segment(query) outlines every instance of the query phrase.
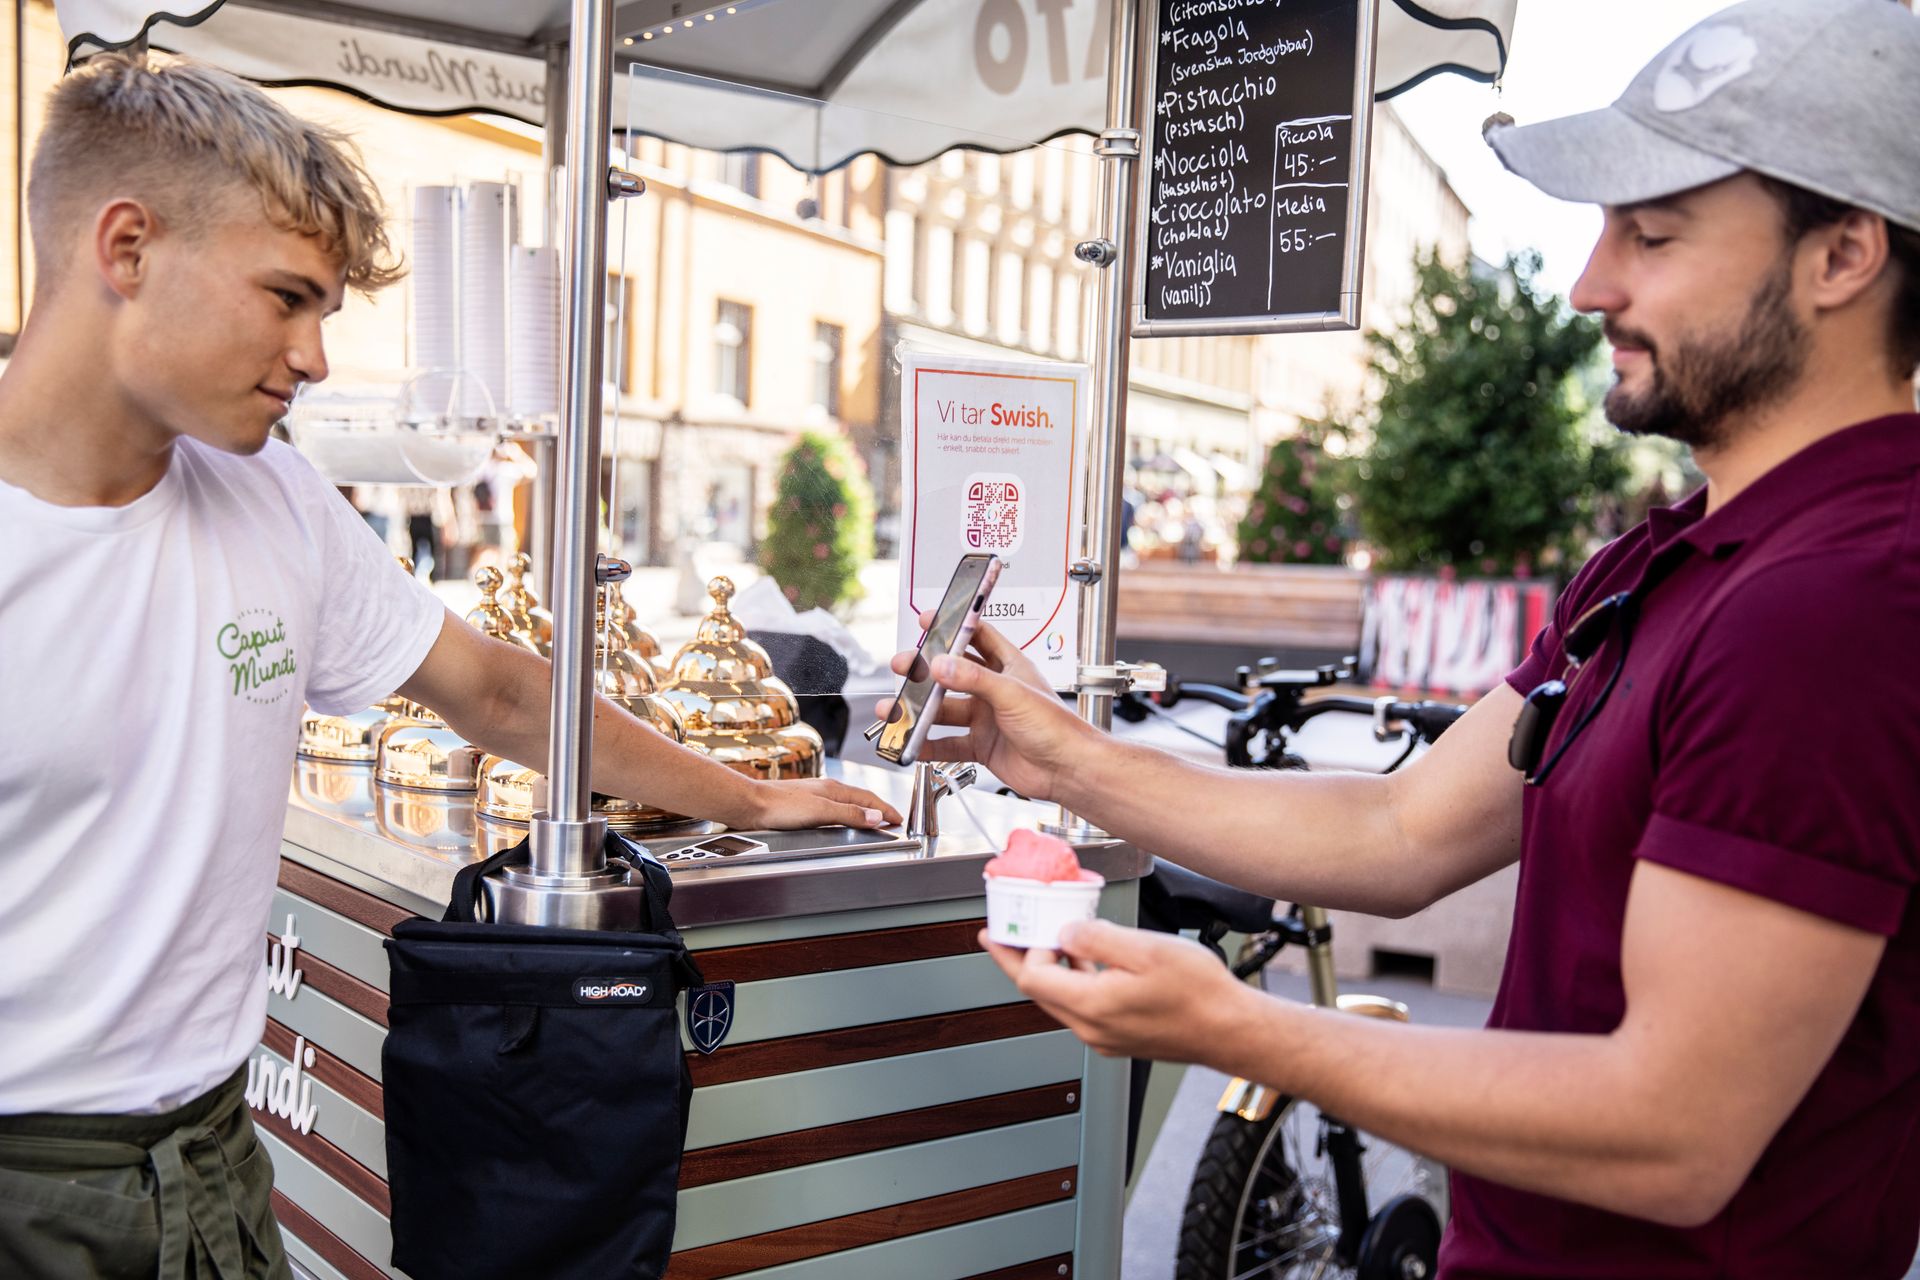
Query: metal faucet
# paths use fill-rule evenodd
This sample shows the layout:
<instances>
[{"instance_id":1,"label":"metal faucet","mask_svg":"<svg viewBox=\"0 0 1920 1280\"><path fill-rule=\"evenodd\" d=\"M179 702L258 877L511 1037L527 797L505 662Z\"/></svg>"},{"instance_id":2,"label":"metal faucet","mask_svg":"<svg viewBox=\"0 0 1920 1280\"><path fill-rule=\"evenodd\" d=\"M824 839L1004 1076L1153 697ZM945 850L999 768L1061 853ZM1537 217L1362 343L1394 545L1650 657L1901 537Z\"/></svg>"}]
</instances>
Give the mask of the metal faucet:
<instances>
[{"instance_id":1,"label":"metal faucet","mask_svg":"<svg viewBox=\"0 0 1920 1280\"><path fill-rule=\"evenodd\" d=\"M923 762L915 765L913 792L906 824L906 834L913 838L930 838L939 836L938 806L941 799L974 784L977 778L977 767L971 763L932 764Z\"/></svg>"}]
</instances>

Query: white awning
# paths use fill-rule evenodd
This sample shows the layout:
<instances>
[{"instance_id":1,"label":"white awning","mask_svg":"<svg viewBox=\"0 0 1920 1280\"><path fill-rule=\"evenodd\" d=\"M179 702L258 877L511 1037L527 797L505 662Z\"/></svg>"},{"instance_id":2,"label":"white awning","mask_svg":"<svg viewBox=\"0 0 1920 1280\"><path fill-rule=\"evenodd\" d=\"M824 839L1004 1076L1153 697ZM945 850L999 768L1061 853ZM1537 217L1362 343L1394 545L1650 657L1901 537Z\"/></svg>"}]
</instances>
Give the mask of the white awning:
<instances>
[{"instance_id":1,"label":"white awning","mask_svg":"<svg viewBox=\"0 0 1920 1280\"><path fill-rule=\"evenodd\" d=\"M687 5L671 17L672 0L631 0L616 6L618 80L612 120L640 132L713 150L767 149L804 169L826 171L868 151L901 163L916 163L957 145L1010 152L1065 132L1098 132L1105 120L1107 0L1075 0L1042 13L1016 0L750 0L732 5ZM190 55L264 84L336 87L399 110L432 114L492 112L544 125L547 47L566 38L567 0L398 0L350 5L327 0L55 0L70 50L77 57L147 37L154 47ZM1382 0L1378 92L1388 97L1435 73L1454 72L1492 81L1503 68L1517 0Z\"/></svg>"}]
</instances>

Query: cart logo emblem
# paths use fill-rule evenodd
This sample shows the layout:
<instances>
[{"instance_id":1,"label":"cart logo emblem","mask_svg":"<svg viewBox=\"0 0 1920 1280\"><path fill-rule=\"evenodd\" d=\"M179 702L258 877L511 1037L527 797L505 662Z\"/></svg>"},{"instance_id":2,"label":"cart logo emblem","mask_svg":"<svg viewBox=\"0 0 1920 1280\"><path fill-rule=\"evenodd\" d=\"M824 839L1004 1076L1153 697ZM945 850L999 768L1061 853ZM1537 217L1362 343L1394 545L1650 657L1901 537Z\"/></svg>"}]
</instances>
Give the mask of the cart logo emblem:
<instances>
[{"instance_id":1,"label":"cart logo emblem","mask_svg":"<svg viewBox=\"0 0 1920 1280\"><path fill-rule=\"evenodd\" d=\"M695 1048L703 1054L711 1054L725 1041L733 1024L735 1001L735 982L724 981L693 988L688 992L687 1013L688 1035Z\"/></svg>"},{"instance_id":2,"label":"cart logo emblem","mask_svg":"<svg viewBox=\"0 0 1920 1280\"><path fill-rule=\"evenodd\" d=\"M574 996L576 1003L587 1005L626 1005L647 1003L652 992L648 982L633 979L615 978L582 978L576 980Z\"/></svg>"}]
</instances>

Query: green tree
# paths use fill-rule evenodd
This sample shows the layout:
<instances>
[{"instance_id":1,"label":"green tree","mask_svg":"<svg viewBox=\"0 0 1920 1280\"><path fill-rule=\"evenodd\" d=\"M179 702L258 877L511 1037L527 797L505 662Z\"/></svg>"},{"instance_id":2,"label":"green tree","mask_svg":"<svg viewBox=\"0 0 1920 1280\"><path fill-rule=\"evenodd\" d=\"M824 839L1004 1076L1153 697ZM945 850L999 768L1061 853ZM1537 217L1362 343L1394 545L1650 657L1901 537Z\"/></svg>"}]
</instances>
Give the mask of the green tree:
<instances>
[{"instance_id":1,"label":"green tree","mask_svg":"<svg viewBox=\"0 0 1920 1280\"><path fill-rule=\"evenodd\" d=\"M841 436L817 432L804 432L782 460L776 493L769 518L769 532L761 547L760 562L796 609L831 608L857 600L863 594L858 575L872 557L874 516L872 492L860 460Z\"/></svg>"},{"instance_id":2,"label":"green tree","mask_svg":"<svg viewBox=\"0 0 1920 1280\"><path fill-rule=\"evenodd\" d=\"M1278 441L1271 447L1258 486L1239 525L1237 538L1239 561L1252 563L1343 564L1347 541L1341 499L1345 482L1343 459L1326 452L1327 437L1342 434L1338 427L1322 422L1303 423L1296 435Z\"/></svg>"},{"instance_id":3,"label":"green tree","mask_svg":"<svg viewBox=\"0 0 1920 1280\"><path fill-rule=\"evenodd\" d=\"M1418 263L1419 288L1407 322L1394 331L1372 335L1373 367L1383 387L1371 443L1355 474L1359 520L1381 567L1405 571L1455 566L1469 573L1502 574L1577 564L1598 504L1618 492L1627 475L1620 445L1597 430L1595 407L1575 376L1594 358L1603 338L1597 321L1569 313L1558 298L1536 286L1540 257L1528 252L1489 272L1425 257Z\"/></svg>"}]
</instances>

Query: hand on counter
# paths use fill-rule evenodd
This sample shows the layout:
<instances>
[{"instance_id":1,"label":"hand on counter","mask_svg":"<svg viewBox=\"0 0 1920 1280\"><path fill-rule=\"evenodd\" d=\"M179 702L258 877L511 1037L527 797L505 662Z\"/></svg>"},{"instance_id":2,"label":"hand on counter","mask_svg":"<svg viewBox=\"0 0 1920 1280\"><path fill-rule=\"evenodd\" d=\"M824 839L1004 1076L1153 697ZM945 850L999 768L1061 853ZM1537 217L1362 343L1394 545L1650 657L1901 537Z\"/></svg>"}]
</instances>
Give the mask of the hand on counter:
<instances>
[{"instance_id":1,"label":"hand on counter","mask_svg":"<svg viewBox=\"0 0 1920 1280\"><path fill-rule=\"evenodd\" d=\"M835 779L821 778L754 783L747 794L750 811L739 822L728 820L728 825L737 829L798 829L831 826L871 828L900 823L903 815L878 795Z\"/></svg>"},{"instance_id":2,"label":"hand on counter","mask_svg":"<svg viewBox=\"0 0 1920 1280\"><path fill-rule=\"evenodd\" d=\"M977 761L1021 795L1036 799L1061 799L1060 785L1084 752L1092 749L1099 733L1066 707L1033 663L993 626L979 623L969 654L961 658L942 656L932 661L932 677L947 690L935 723L967 728L966 734L928 739L920 754L924 761ZM897 653L890 666L897 675L926 678L926 663L916 652ZM891 713L892 699L879 702L875 710L883 720ZM931 610L919 616L923 629L932 625Z\"/></svg>"},{"instance_id":3,"label":"hand on counter","mask_svg":"<svg viewBox=\"0 0 1920 1280\"><path fill-rule=\"evenodd\" d=\"M1200 944L1180 937L1128 928L1100 920L1066 926L1059 953L1039 947L1023 951L988 942L984 929L979 940L1019 990L1100 1054L1179 1062L1206 1062L1210 1052L1232 1045L1263 1009L1270 1012L1276 1002L1240 981ZM1058 963L1063 954L1072 967Z\"/></svg>"}]
</instances>

